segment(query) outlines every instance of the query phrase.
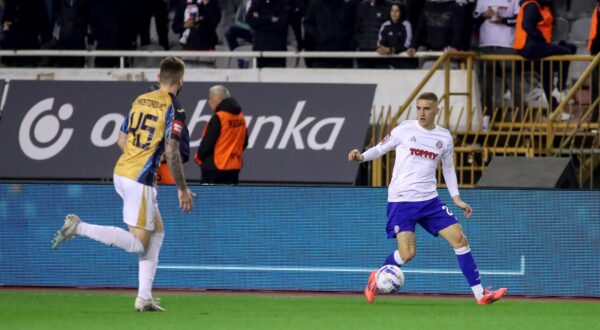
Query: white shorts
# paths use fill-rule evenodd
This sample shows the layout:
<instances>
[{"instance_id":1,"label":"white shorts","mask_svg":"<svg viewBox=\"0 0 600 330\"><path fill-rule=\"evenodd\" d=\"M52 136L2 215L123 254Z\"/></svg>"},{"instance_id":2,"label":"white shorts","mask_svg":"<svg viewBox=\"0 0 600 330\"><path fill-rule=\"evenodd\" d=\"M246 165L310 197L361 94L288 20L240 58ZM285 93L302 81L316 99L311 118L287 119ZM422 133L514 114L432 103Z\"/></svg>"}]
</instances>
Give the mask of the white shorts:
<instances>
[{"instance_id":1,"label":"white shorts","mask_svg":"<svg viewBox=\"0 0 600 330\"><path fill-rule=\"evenodd\" d=\"M114 185L116 190L123 200L123 220L127 225L154 232L156 224L161 218L157 201L157 191L155 187L148 186L127 178L115 174L113 175Z\"/></svg>"}]
</instances>

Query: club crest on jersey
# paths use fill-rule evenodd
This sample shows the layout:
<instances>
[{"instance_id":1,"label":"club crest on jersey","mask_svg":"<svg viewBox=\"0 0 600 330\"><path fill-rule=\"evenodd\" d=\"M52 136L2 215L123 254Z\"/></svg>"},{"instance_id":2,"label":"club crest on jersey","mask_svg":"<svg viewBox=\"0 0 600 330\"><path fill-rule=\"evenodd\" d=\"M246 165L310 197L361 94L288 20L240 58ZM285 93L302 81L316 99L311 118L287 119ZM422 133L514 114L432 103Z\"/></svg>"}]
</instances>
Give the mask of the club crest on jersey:
<instances>
[{"instance_id":1,"label":"club crest on jersey","mask_svg":"<svg viewBox=\"0 0 600 330\"><path fill-rule=\"evenodd\" d=\"M436 143L436 147L439 149L442 149L443 145L443 142L438 140Z\"/></svg>"}]
</instances>

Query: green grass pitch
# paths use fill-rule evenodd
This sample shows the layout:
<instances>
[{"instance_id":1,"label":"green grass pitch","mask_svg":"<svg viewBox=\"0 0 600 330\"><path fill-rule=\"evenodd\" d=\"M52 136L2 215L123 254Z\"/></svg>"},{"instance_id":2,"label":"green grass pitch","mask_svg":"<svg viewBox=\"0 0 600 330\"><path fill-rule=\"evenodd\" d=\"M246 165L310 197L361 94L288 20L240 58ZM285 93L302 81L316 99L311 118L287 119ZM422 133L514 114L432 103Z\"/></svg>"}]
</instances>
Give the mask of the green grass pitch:
<instances>
[{"instance_id":1,"label":"green grass pitch","mask_svg":"<svg viewBox=\"0 0 600 330\"><path fill-rule=\"evenodd\" d=\"M600 301L571 301L549 302L530 300L507 299L491 305L477 306L472 299L414 299L398 295L394 297L381 297L372 305L367 304L360 295L304 296L279 296L254 294L184 294L168 293L160 294L163 306L168 310L164 313L138 313L133 310L134 294L75 291L42 290L36 291L0 290L0 329L84 329L88 330L99 329L280 329L436 329L600 329Z\"/></svg>"}]
</instances>

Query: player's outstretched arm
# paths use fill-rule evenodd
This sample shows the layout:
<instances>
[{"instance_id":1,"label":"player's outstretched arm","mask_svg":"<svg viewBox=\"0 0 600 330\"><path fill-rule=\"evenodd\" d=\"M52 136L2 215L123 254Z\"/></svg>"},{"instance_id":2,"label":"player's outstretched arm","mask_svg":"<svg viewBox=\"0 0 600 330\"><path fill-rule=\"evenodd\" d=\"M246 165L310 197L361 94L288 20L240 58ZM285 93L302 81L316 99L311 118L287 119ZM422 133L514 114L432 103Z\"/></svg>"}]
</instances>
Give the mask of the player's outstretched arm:
<instances>
[{"instance_id":1,"label":"player's outstretched arm","mask_svg":"<svg viewBox=\"0 0 600 330\"><path fill-rule=\"evenodd\" d=\"M360 162L364 161L364 158L358 149L354 149L350 151L348 155L348 159L349 161Z\"/></svg>"},{"instance_id":2,"label":"player's outstretched arm","mask_svg":"<svg viewBox=\"0 0 600 330\"><path fill-rule=\"evenodd\" d=\"M179 207L184 212L189 212L193 207L193 197L194 195L189 189L186 182L183 170L183 166L180 153L179 152L179 141L172 139L168 139L165 148L165 153L169 169L173 176L176 185L178 189Z\"/></svg>"},{"instance_id":3,"label":"player's outstretched arm","mask_svg":"<svg viewBox=\"0 0 600 330\"><path fill-rule=\"evenodd\" d=\"M469 218L472 214L472 209L469 204L468 204L461 199L460 195L457 195L452 198L455 205L463 210L465 218Z\"/></svg>"}]
</instances>

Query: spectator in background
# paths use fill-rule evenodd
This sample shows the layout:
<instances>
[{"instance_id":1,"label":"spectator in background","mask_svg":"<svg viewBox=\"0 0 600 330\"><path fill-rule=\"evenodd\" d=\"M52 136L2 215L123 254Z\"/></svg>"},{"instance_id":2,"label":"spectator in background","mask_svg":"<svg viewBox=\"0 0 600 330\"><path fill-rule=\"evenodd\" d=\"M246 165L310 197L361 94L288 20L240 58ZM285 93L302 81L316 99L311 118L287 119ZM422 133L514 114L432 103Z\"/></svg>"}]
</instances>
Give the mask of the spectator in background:
<instances>
[{"instance_id":1,"label":"spectator in background","mask_svg":"<svg viewBox=\"0 0 600 330\"><path fill-rule=\"evenodd\" d=\"M180 42L184 50L214 50L218 40L216 29L221 19L221 8L218 0L182 0L173 21L172 27L175 32L181 34Z\"/></svg>"},{"instance_id":2,"label":"spectator in background","mask_svg":"<svg viewBox=\"0 0 600 330\"><path fill-rule=\"evenodd\" d=\"M59 0L56 9L56 20L59 32L58 33L57 48L63 50L86 50L86 38L88 34L88 29L90 21L89 13L90 7L89 8L90 0ZM55 59L56 65L60 67L83 67L85 63L85 57L59 57Z\"/></svg>"},{"instance_id":3,"label":"spectator in background","mask_svg":"<svg viewBox=\"0 0 600 330\"><path fill-rule=\"evenodd\" d=\"M209 88L208 105L214 113L204 129L200 145L195 156L195 161L201 168L201 182L213 184L237 184L239 180L239 173L243 164L243 152L247 145L247 128L244 116L239 105L235 99L231 97L229 92L223 85L217 85Z\"/></svg>"},{"instance_id":4,"label":"spectator in background","mask_svg":"<svg viewBox=\"0 0 600 330\"><path fill-rule=\"evenodd\" d=\"M289 20L289 5L287 0L252 0L252 3L246 16L246 20L253 30L254 38L253 50L258 51L287 51L287 40ZM286 63L285 58L258 58L257 65L259 68L266 67L285 67Z\"/></svg>"},{"instance_id":5,"label":"spectator in background","mask_svg":"<svg viewBox=\"0 0 600 330\"><path fill-rule=\"evenodd\" d=\"M557 45L551 43L552 39L552 31L554 18L551 8L552 0L520 0L521 7L517 17L515 39L513 45L518 54L530 60L537 60L554 55L569 55L576 53L576 47L567 43L562 41ZM550 77L551 70L559 73L559 77L565 77L560 79L558 88L564 92L567 82L569 61L553 62L546 62L536 61L534 70L538 72L542 78L542 82L543 88L550 106L553 109L561 100L560 93L552 95L553 81L554 77Z\"/></svg>"},{"instance_id":6,"label":"spectator in background","mask_svg":"<svg viewBox=\"0 0 600 330\"><path fill-rule=\"evenodd\" d=\"M588 48L592 55L597 55L600 51L600 0L598 0L598 4L596 6L593 11L591 24L590 31L590 35L589 39ZM600 67L596 67L592 74L591 92L593 103L600 95ZM600 106L599 104L592 112L591 121L594 122L598 122L599 118Z\"/></svg>"},{"instance_id":7,"label":"spectator in background","mask_svg":"<svg viewBox=\"0 0 600 330\"><path fill-rule=\"evenodd\" d=\"M461 49L462 38L464 29L463 15L463 11L454 0L428 0L424 6L421 18L416 28L415 35L412 46L408 50L409 55L413 55L419 47L424 46L427 50L434 51L457 51Z\"/></svg>"},{"instance_id":8,"label":"spectator in background","mask_svg":"<svg viewBox=\"0 0 600 330\"><path fill-rule=\"evenodd\" d=\"M4 14L2 22L2 29L4 38L1 45L3 49L24 50L40 49L42 45L47 44L51 39L52 27L50 26L48 14L44 0L5 0ZM1 60L8 66L36 66L39 62L39 58L35 57L5 57Z\"/></svg>"},{"instance_id":9,"label":"spectator in background","mask_svg":"<svg viewBox=\"0 0 600 330\"><path fill-rule=\"evenodd\" d=\"M309 5L304 20L304 37L306 50L313 51L354 51L356 47L354 28L355 26L356 2L352 0L312 0ZM353 68L353 59L337 59L315 59L306 64L311 67L334 68Z\"/></svg>"},{"instance_id":10,"label":"spectator in background","mask_svg":"<svg viewBox=\"0 0 600 330\"><path fill-rule=\"evenodd\" d=\"M399 0L398 2L406 7L406 13L405 17L408 19L412 27L418 26L418 22L421 16L422 11L425 1L421 0Z\"/></svg>"},{"instance_id":11,"label":"spectator in background","mask_svg":"<svg viewBox=\"0 0 600 330\"><path fill-rule=\"evenodd\" d=\"M250 7L252 0L242 0L237 9L235 15L234 23L226 29L225 34L226 39L230 50L234 50L239 46L238 39L242 39L249 43L253 43L253 33L251 28L246 21L246 15Z\"/></svg>"},{"instance_id":12,"label":"spectator in background","mask_svg":"<svg viewBox=\"0 0 600 330\"><path fill-rule=\"evenodd\" d=\"M475 19L475 23L479 26L479 48L482 54L493 54L512 55L516 54L513 45L515 34L515 29L516 17L520 7L517 0L478 0L473 15ZM503 62L492 61L484 63L485 75L480 75L480 77L486 76L486 81L482 83L485 87L484 94L484 107L483 128L487 129L489 126L490 117L493 113L495 107L500 105L507 89L512 88L512 78L514 78L516 83L520 83L520 80L512 76L512 63L507 61ZM513 96L520 92L520 88L515 88L515 91L511 91ZM506 77L505 82L505 86L502 86L502 76ZM504 64L504 70L502 70L502 64ZM496 85L496 89L492 88Z\"/></svg>"},{"instance_id":13,"label":"spectator in background","mask_svg":"<svg viewBox=\"0 0 600 330\"><path fill-rule=\"evenodd\" d=\"M96 50L133 50L137 47L135 41L136 35L136 8L135 3L131 1L111 0L90 0L90 23L92 31L92 35L96 42ZM95 61L95 67L119 67L120 63L119 58L97 57ZM129 60L124 64L129 65Z\"/></svg>"},{"instance_id":14,"label":"spectator in background","mask_svg":"<svg viewBox=\"0 0 600 330\"><path fill-rule=\"evenodd\" d=\"M363 0L357 4L355 26L356 40L360 51L376 51L378 47L379 31L383 23L387 21L389 17L390 8L389 3L385 0ZM358 58L357 61L358 68L383 68L388 67L388 62L384 60L367 58L363 59Z\"/></svg>"},{"instance_id":15,"label":"spectator in background","mask_svg":"<svg viewBox=\"0 0 600 330\"><path fill-rule=\"evenodd\" d=\"M475 0L455 0L457 4L458 4L462 11L463 23L463 31L461 41L461 45L460 50L466 51L471 49L471 42L473 34L474 23L474 19L473 14L475 6ZM504 2L509 2L512 0L507 0Z\"/></svg>"},{"instance_id":16,"label":"spectator in background","mask_svg":"<svg viewBox=\"0 0 600 330\"><path fill-rule=\"evenodd\" d=\"M5 5L5 0L0 0L0 25L2 24L3 20ZM0 27L0 42L2 42L4 38L3 31L2 27L1 29Z\"/></svg>"},{"instance_id":17,"label":"spectator in background","mask_svg":"<svg viewBox=\"0 0 600 330\"><path fill-rule=\"evenodd\" d=\"M308 0L290 0L290 24L294 33L297 45L297 51L301 51L304 50L304 41L302 33L302 21L305 15L308 2Z\"/></svg>"},{"instance_id":18,"label":"spectator in background","mask_svg":"<svg viewBox=\"0 0 600 330\"><path fill-rule=\"evenodd\" d=\"M148 46L151 42L150 36L151 20L153 16L155 19L155 26L158 37L159 45L165 50L169 50L168 29L168 9L166 0L142 0L138 6L138 13L139 15L137 28L138 28L137 32L140 38L140 47Z\"/></svg>"},{"instance_id":19,"label":"spectator in background","mask_svg":"<svg viewBox=\"0 0 600 330\"><path fill-rule=\"evenodd\" d=\"M390 9L390 20L383 23L380 28L377 52L382 55L399 54L406 51L410 47L412 36L412 28L410 22L404 17L405 7L399 3L396 2L391 4ZM399 59L397 58L386 61L388 66L394 68L416 68L419 62L414 59Z\"/></svg>"}]
</instances>

